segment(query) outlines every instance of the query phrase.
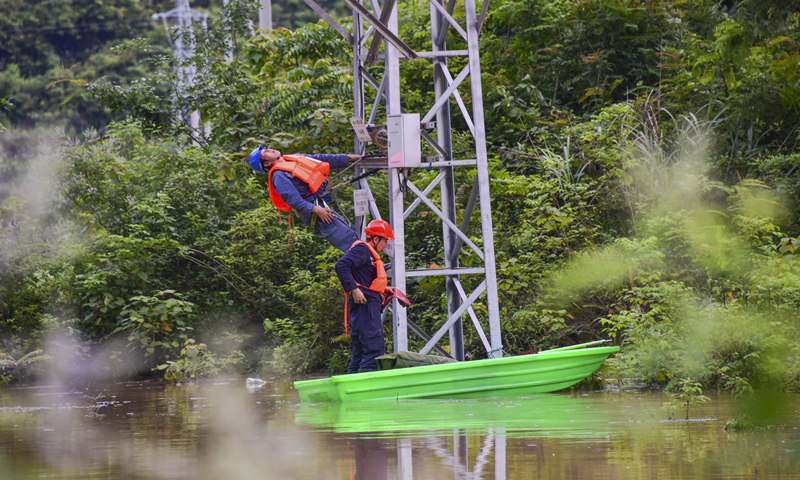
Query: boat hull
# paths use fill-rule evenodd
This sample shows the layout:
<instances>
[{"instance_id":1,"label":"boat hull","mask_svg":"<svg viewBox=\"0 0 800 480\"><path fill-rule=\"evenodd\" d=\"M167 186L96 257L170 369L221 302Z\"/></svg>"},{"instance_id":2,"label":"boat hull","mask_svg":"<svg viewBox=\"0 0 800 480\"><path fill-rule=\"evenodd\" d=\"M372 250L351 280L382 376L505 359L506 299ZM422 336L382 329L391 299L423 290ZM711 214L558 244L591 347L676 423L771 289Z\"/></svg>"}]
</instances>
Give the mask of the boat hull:
<instances>
[{"instance_id":1,"label":"boat hull","mask_svg":"<svg viewBox=\"0 0 800 480\"><path fill-rule=\"evenodd\" d=\"M544 352L532 355L425 366L347 375L339 375L324 379L294 382L303 402L353 401L391 398L404 399L429 398L469 398L493 396L508 396L555 392L571 386L590 376L605 360L610 354L619 351L619 347L597 347L575 350Z\"/></svg>"}]
</instances>

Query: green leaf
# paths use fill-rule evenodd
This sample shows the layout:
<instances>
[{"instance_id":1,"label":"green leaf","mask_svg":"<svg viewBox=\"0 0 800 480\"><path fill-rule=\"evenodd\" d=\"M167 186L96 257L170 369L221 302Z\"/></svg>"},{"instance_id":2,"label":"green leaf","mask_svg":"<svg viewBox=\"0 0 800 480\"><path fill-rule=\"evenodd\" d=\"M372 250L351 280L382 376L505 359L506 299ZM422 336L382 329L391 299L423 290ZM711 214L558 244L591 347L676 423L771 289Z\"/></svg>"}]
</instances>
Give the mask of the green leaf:
<instances>
[{"instance_id":1,"label":"green leaf","mask_svg":"<svg viewBox=\"0 0 800 480\"><path fill-rule=\"evenodd\" d=\"M698 81L701 84L707 84L711 82L716 78L715 74L716 70L714 66L708 66L701 76Z\"/></svg>"}]
</instances>

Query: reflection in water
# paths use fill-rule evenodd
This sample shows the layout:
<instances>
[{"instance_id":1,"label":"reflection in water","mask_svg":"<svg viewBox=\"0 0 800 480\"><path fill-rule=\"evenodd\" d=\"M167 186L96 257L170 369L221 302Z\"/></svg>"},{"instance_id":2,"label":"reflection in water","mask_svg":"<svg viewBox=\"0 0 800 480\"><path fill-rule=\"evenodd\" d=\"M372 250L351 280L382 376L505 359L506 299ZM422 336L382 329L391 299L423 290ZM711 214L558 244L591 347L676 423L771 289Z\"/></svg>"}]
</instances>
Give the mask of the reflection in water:
<instances>
[{"instance_id":1,"label":"reflection in water","mask_svg":"<svg viewBox=\"0 0 800 480\"><path fill-rule=\"evenodd\" d=\"M712 396L712 401L691 411L691 421L665 421L666 413L659 409L668 396L660 393L633 393L549 394L528 397L454 401L378 401L337 404L300 404L290 382L275 380L262 388L248 391L240 381L174 387L153 381L66 389L34 388L0 388L0 479L60 478L146 479L402 479L641 478L800 478L800 435L798 430L797 395L788 397L789 413L775 421L773 428L751 432L728 433L722 430L726 420L738 416L739 408L729 396Z\"/></svg>"},{"instance_id":2,"label":"reflection in water","mask_svg":"<svg viewBox=\"0 0 800 480\"><path fill-rule=\"evenodd\" d=\"M355 453L355 480L388 480L389 458L385 440L377 439L378 440L358 438L355 441L354 455Z\"/></svg>"},{"instance_id":3,"label":"reflection in water","mask_svg":"<svg viewBox=\"0 0 800 480\"><path fill-rule=\"evenodd\" d=\"M444 463L452 465L453 479L476 479L485 478L489 465L494 464L494 480L505 480L506 476L505 462L506 464L505 451L506 439L504 429L490 429L487 435L481 437L480 449L475 458L474 465L469 464L468 438L466 430L454 430L452 440L452 454L444 437L430 437L425 440L425 448L441 459ZM411 456L410 442L405 448L405 454ZM400 476L401 479L411 479L414 475Z\"/></svg>"},{"instance_id":4,"label":"reflection in water","mask_svg":"<svg viewBox=\"0 0 800 480\"><path fill-rule=\"evenodd\" d=\"M601 398L586 396L571 396L560 394L540 394L526 397L456 400L419 400L411 401L375 400L360 402L331 402L315 404L304 403L299 406L296 416L297 423L312 425L324 430L340 432L375 432L380 435L395 436L427 436L430 430L446 430L459 429L484 431L493 427L503 427L509 435L538 436L588 438L606 438L620 427L614 423L625 419L616 408L609 410L608 403Z\"/></svg>"},{"instance_id":5,"label":"reflection in water","mask_svg":"<svg viewBox=\"0 0 800 480\"><path fill-rule=\"evenodd\" d=\"M527 397L460 400L423 400L411 401L377 400L360 402L300 404L295 419L297 423L311 425L321 432L330 431L340 433L370 432L377 446L382 438L399 438L397 449L398 479L413 479L413 447L408 438L415 437L425 438L422 449L439 458L442 463L449 466L455 479L487 478L489 467L493 466L493 479L506 479L506 436L530 438L541 437L605 441L619 431L618 422L608 422L614 417L605 407L602 401L584 396L573 397L555 394L542 394ZM468 445L469 436L478 436L481 442L471 463ZM356 449L356 463L364 455ZM383 450L374 461L382 463Z\"/></svg>"}]
</instances>

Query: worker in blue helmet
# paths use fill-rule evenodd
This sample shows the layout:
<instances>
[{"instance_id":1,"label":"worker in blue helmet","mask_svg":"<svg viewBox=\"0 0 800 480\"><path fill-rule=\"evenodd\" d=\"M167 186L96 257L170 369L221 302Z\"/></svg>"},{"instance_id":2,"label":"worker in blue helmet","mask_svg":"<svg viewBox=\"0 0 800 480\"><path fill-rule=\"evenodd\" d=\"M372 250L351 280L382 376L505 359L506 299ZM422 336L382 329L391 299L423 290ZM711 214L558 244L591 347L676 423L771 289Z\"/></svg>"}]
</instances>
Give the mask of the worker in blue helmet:
<instances>
[{"instance_id":1,"label":"worker in blue helmet","mask_svg":"<svg viewBox=\"0 0 800 480\"><path fill-rule=\"evenodd\" d=\"M344 252L348 251L350 247L358 238L355 228L346 218L338 214L329 207L331 199L327 192L330 188L327 176L331 169L345 168L349 162L360 159L362 155L352 154L312 154L282 155L280 151L260 146L249 155L249 165L255 172L269 175L268 181L270 200L281 211L295 210L305 224L314 230L336 248Z\"/></svg>"}]
</instances>

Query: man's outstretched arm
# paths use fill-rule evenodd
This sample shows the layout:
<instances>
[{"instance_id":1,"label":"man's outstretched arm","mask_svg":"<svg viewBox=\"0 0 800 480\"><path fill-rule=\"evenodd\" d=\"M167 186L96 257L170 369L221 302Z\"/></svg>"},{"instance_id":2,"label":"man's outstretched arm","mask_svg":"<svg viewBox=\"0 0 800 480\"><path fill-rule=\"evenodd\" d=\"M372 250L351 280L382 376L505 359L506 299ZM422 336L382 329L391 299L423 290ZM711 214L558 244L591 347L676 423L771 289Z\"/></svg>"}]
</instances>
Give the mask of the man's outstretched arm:
<instances>
[{"instance_id":1,"label":"man's outstretched arm","mask_svg":"<svg viewBox=\"0 0 800 480\"><path fill-rule=\"evenodd\" d=\"M345 168L348 164L349 161L353 161L361 158L361 155L355 154L314 154L310 155L304 154L303 155L316 160L323 161L330 164L332 169L338 169Z\"/></svg>"}]
</instances>

